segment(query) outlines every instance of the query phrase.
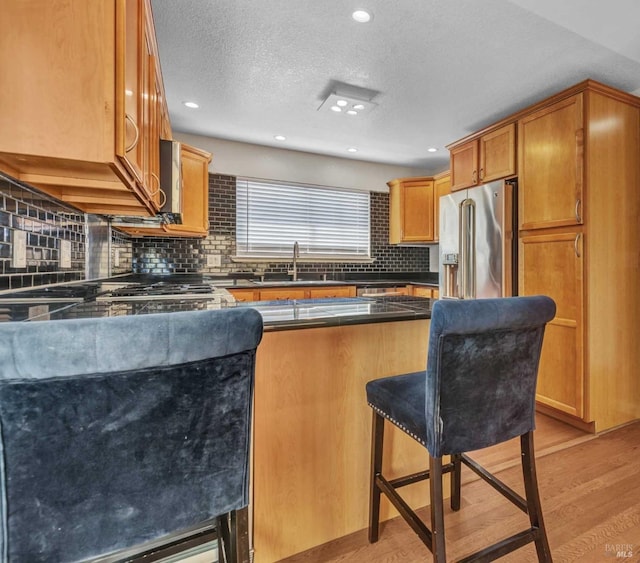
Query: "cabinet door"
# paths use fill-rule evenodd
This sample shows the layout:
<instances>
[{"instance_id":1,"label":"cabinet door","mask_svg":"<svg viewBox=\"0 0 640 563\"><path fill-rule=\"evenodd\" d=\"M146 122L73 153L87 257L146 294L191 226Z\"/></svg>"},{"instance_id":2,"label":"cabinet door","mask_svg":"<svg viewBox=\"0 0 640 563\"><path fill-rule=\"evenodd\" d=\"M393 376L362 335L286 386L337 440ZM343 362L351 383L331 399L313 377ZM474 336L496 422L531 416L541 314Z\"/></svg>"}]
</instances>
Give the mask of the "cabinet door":
<instances>
[{"instance_id":1,"label":"cabinet door","mask_svg":"<svg viewBox=\"0 0 640 563\"><path fill-rule=\"evenodd\" d=\"M412 178L398 179L388 182L390 190L389 194L389 243L394 244L405 242L432 242L434 237L434 183L432 177L418 177Z\"/></svg>"},{"instance_id":2,"label":"cabinet door","mask_svg":"<svg viewBox=\"0 0 640 563\"><path fill-rule=\"evenodd\" d=\"M433 241L434 237L434 222L433 218L434 206L434 184L432 180L427 181L404 182L401 196L402 200L403 228L402 240L405 242L412 242Z\"/></svg>"},{"instance_id":3,"label":"cabinet door","mask_svg":"<svg viewBox=\"0 0 640 563\"><path fill-rule=\"evenodd\" d=\"M337 286L333 287L313 288L309 289L309 298L331 298L354 297L356 296L356 291L355 286Z\"/></svg>"},{"instance_id":4,"label":"cabinet door","mask_svg":"<svg viewBox=\"0 0 640 563\"><path fill-rule=\"evenodd\" d=\"M519 152L519 223L522 230L581 224L584 212L583 203L583 95L579 94L568 99L561 101L521 119L518 126Z\"/></svg>"},{"instance_id":5,"label":"cabinet door","mask_svg":"<svg viewBox=\"0 0 640 563\"><path fill-rule=\"evenodd\" d=\"M434 180L434 241L439 241L439 225L440 203L440 198L445 195L449 194L451 191L451 177L449 173Z\"/></svg>"},{"instance_id":6,"label":"cabinet door","mask_svg":"<svg viewBox=\"0 0 640 563\"><path fill-rule=\"evenodd\" d=\"M529 295L546 294L556 302L557 310L555 318L547 324L539 371L536 399L540 402L568 414L581 418L585 417L584 402L584 366L583 328L584 316L582 234L574 231L557 234L523 236L520 241L520 260L519 295Z\"/></svg>"},{"instance_id":7,"label":"cabinet door","mask_svg":"<svg viewBox=\"0 0 640 563\"><path fill-rule=\"evenodd\" d=\"M429 287L421 286L413 286L412 293L413 296L419 297L432 298L434 289Z\"/></svg>"},{"instance_id":8,"label":"cabinet door","mask_svg":"<svg viewBox=\"0 0 640 563\"><path fill-rule=\"evenodd\" d=\"M209 231L208 195L209 191L208 182L208 166L211 159L211 154L182 143L181 149L183 193L182 216L182 224L176 224L166 225L166 229L169 233L196 236L206 236Z\"/></svg>"},{"instance_id":9,"label":"cabinet door","mask_svg":"<svg viewBox=\"0 0 640 563\"><path fill-rule=\"evenodd\" d=\"M233 296L236 301L241 302L250 302L259 300L259 292L251 289L228 289L229 293Z\"/></svg>"},{"instance_id":10,"label":"cabinet door","mask_svg":"<svg viewBox=\"0 0 640 563\"><path fill-rule=\"evenodd\" d=\"M296 288L290 287L292 288L285 288L263 289L260 290L260 301L283 300L305 299L306 289L298 287Z\"/></svg>"},{"instance_id":11,"label":"cabinet door","mask_svg":"<svg viewBox=\"0 0 640 563\"><path fill-rule=\"evenodd\" d=\"M482 136L479 141L479 158L480 162L479 179L479 183L486 183L498 179L510 176L515 175L516 171L516 164L515 123L511 123L487 134Z\"/></svg>"},{"instance_id":12,"label":"cabinet door","mask_svg":"<svg viewBox=\"0 0 640 563\"><path fill-rule=\"evenodd\" d=\"M143 71L148 68L148 62L145 58L145 28L144 5L143 0L118 0L116 8L118 43L118 71L120 79L116 83L117 88L124 88L115 95L122 97L121 111L116 115L116 153L121 159L125 166L142 185L144 182L144 147L142 143L145 106L144 95L148 88Z\"/></svg>"},{"instance_id":13,"label":"cabinet door","mask_svg":"<svg viewBox=\"0 0 640 563\"><path fill-rule=\"evenodd\" d=\"M451 176L451 191L454 191L467 188L478 184L478 141L474 140L454 148L450 152Z\"/></svg>"}]
</instances>

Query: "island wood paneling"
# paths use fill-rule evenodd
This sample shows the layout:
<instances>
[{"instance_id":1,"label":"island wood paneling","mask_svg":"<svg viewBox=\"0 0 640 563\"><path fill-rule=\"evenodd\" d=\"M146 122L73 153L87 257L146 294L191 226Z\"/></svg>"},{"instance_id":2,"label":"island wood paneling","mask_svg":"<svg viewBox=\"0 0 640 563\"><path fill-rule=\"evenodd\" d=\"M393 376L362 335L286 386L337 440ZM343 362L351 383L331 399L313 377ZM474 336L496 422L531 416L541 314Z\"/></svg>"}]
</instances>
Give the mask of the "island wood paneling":
<instances>
[{"instance_id":1,"label":"island wood paneling","mask_svg":"<svg viewBox=\"0 0 640 563\"><path fill-rule=\"evenodd\" d=\"M257 354L254 422L253 503L253 532L256 563L270 563L367 527L370 452L371 410L366 404L365 383L371 379L425 369L429 320L417 320L297 330L265 333ZM393 477L427 468L427 451L403 433L387 424L385 447L385 472ZM424 482L402 489L408 501L416 508L428 504L428 483ZM396 514L384 498L381 519L387 519Z\"/></svg>"}]
</instances>

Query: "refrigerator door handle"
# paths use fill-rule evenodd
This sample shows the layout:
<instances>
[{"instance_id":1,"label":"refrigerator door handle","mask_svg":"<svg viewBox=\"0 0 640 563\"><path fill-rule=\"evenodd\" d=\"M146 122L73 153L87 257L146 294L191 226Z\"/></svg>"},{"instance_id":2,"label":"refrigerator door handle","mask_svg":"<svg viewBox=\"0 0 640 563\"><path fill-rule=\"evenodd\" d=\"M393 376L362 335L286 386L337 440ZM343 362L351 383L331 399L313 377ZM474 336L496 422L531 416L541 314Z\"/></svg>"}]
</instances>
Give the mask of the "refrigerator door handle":
<instances>
[{"instance_id":1,"label":"refrigerator door handle","mask_svg":"<svg viewBox=\"0 0 640 563\"><path fill-rule=\"evenodd\" d=\"M475 237L476 233L475 216L476 208L474 199L466 199L461 203L460 212L461 216L460 227L461 281L461 295L463 299L471 299L476 297L476 254L475 256L476 244Z\"/></svg>"}]
</instances>

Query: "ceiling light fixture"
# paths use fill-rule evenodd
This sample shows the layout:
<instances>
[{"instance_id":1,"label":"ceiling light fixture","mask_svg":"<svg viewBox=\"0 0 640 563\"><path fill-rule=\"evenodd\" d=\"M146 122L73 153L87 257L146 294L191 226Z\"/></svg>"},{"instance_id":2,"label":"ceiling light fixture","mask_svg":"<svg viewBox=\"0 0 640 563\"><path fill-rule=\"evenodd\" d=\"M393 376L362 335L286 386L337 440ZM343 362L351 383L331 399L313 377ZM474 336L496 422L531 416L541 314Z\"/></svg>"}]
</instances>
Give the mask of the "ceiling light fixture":
<instances>
[{"instance_id":1,"label":"ceiling light fixture","mask_svg":"<svg viewBox=\"0 0 640 563\"><path fill-rule=\"evenodd\" d=\"M351 147L347 149L347 151L353 153L358 152L358 149L354 147Z\"/></svg>"},{"instance_id":2,"label":"ceiling light fixture","mask_svg":"<svg viewBox=\"0 0 640 563\"><path fill-rule=\"evenodd\" d=\"M282 135L275 135L274 138L275 139L279 141L285 141L286 139L286 137Z\"/></svg>"},{"instance_id":3,"label":"ceiling light fixture","mask_svg":"<svg viewBox=\"0 0 640 563\"><path fill-rule=\"evenodd\" d=\"M352 19L359 23L369 23L372 19L372 14L368 11L363 9L359 9L352 13Z\"/></svg>"},{"instance_id":4,"label":"ceiling light fixture","mask_svg":"<svg viewBox=\"0 0 640 563\"><path fill-rule=\"evenodd\" d=\"M318 109L319 110L328 110L340 114L344 114L352 116L361 115L365 114L373 110L377 105L371 101L355 98L352 96L334 92L325 99Z\"/></svg>"},{"instance_id":5,"label":"ceiling light fixture","mask_svg":"<svg viewBox=\"0 0 640 563\"><path fill-rule=\"evenodd\" d=\"M437 148L431 147L426 150L431 153L437 152Z\"/></svg>"},{"instance_id":6,"label":"ceiling light fixture","mask_svg":"<svg viewBox=\"0 0 640 563\"><path fill-rule=\"evenodd\" d=\"M197 103L189 101L186 101L182 104L189 108L194 109L200 108L199 107L199 105Z\"/></svg>"}]
</instances>

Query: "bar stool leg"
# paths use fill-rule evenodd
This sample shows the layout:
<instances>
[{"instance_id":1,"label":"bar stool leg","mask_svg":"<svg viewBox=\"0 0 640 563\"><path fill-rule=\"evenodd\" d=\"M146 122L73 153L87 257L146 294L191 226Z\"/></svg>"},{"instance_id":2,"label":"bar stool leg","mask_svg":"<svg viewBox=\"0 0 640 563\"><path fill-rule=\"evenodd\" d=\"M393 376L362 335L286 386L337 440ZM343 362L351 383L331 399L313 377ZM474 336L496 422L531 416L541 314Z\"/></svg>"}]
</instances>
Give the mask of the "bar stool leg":
<instances>
[{"instance_id":1,"label":"bar stool leg","mask_svg":"<svg viewBox=\"0 0 640 563\"><path fill-rule=\"evenodd\" d=\"M431 508L432 548L433 559L434 563L446 563L446 558L444 524L443 493L442 480L442 457L433 458L430 454L429 458L430 504Z\"/></svg>"},{"instance_id":2,"label":"bar stool leg","mask_svg":"<svg viewBox=\"0 0 640 563\"><path fill-rule=\"evenodd\" d=\"M373 543L377 542L379 535L379 521L380 501L381 491L376 483L376 477L381 474L382 468L383 443L384 433L384 418L373 409L372 428L371 457L370 492L369 515L369 542Z\"/></svg>"},{"instance_id":3,"label":"bar stool leg","mask_svg":"<svg viewBox=\"0 0 640 563\"><path fill-rule=\"evenodd\" d=\"M528 514L530 519L531 526L538 529L538 534L535 540L535 544L539 562L544 563L552 563L552 558L543 519L538 488L534 453L533 432L531 431L521 435L521 447L522 465Z\"/></svg>"},{"instance_id":4,"label":"bar stool leg","mask_svg":"<svg viewBox=\"0 0 640 563\"><path fill-rule=\"evenodd\" d=\"M461 458L460 454L453 454L451 457L451 461L453 465L453 470L451 473L451 477L450 486L451 484L450 499L451 509L457 512L460 508L461 484Z\"/></svg>"}]
</instances>

